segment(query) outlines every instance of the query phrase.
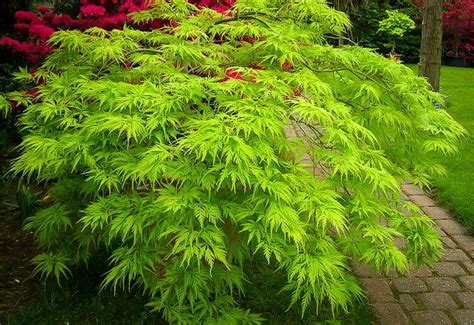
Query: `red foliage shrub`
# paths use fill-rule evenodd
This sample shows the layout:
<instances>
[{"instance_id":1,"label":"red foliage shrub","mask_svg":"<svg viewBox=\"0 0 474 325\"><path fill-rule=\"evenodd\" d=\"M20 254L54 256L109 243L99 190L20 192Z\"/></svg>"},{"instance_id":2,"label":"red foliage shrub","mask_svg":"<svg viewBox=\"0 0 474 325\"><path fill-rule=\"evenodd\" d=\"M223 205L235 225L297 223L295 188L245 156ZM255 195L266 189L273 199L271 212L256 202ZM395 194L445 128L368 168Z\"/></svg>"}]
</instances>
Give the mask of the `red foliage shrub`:
<instances>
[{"instance_id":1,"label":"red foliage shrub","mask_svg":"<svg viewBox=\"0 0 474 325\"><path fill-rule=\"evenodd\" d=\"M16 23L14 27L17 34L17 38L5 37L0 38L0 44L8 47L12 53L19 54L24 54L29 62L35 64L39 62L43 57L49 53L52 49L46 42L50 38L54 31L74 29L85 30L92 27L99 27L108 30L117 29L121 29L127 20L127 14L137 11L143 10L147 8L147 0L82 0L79 16L74 18L68 15L59 13L53 13L51 8L44 6L37 8L37 12L29 11L19 11L15 13ZM191 0L189 1L199 7L208 7L220 13L224 12L230 8L235 2L235 0ZM158 21L154 21L147 25L142 24L136 27L144 29L154 29L164 27L164 22Z\"/></svg>"},{"instance_id":2,"label":"red foliage shrub","mask_svg":"<svg viewBox=\"0 0 474 325\"><path fill-rule=\"evenodd\" d=\"M444 45L446 54L465 58L469 60L474 60L474 0L452 0L454 1L444 3L443 21Z\"/></svg>"}]
</instances>

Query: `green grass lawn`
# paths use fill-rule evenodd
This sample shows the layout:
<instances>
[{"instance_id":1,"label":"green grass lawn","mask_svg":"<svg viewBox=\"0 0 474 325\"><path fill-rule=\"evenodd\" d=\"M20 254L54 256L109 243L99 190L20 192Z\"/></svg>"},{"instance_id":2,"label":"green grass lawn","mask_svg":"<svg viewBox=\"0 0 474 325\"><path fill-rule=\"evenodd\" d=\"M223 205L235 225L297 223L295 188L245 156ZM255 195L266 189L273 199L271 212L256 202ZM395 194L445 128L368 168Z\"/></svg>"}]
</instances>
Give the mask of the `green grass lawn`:
<instances>
[{"instance_id":1,"label":"green grass lawn","mask_svg":"<svg viewBox=\"0 0 474 325\"><path fill-rule=\"evenodd\" d=\"M466 128L469 134L462 144L458 155L453 158L436 158L447 167L448 175L444 178L434 179L437 190L437 195L440 201L444 203L469 227L470 231L474 232L474 69L467 68L443 67L441 75L441 92L449 97L447 111L460 123Z\"/></svg>"},{"instance_id":2,"label":"green grass lawn","mask_svg":"<svg viewBox=\"0 0 474 325\"><path fill-rule=\"evenodd\" d=\"M441 72L441 94L448 96L448 105L446 109L449 114L466 128L469 134L460 146L459 154L454 157L434 157L437 161L445 165L447 169L447 177L439 178L434 179L435 193L439 201L444 204L468 227L471 232L474 232L474 69L470 68L460 68L443 66ZM418 66L412 65L411 67L416 70Z\"/></svg>"}]
</instances>

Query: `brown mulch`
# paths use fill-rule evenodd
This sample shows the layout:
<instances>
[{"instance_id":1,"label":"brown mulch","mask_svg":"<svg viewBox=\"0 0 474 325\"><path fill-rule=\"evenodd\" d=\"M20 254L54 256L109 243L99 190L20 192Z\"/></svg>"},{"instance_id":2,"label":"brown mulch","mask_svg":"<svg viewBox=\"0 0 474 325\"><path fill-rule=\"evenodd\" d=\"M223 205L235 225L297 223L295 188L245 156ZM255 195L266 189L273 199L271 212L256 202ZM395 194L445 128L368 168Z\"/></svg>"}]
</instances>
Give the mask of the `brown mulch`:
<instances>
[{"instance_id":1,"label":"brown mulch","mask_svg":"<svg viewBox=\"0 0 474 325\"><path fill-rule=\"evenodd\" d=\"M16 313L21 305L30 298L37 290L39 284L37 279L31 277L33 267L31 260L37 253L37 249L34 243L32 235L22 230L22 221L17 210L14 205L15 201L12 188L6 188L2 186L0 197L0 324L3 317Z\"/></svg>"}]
</instances>

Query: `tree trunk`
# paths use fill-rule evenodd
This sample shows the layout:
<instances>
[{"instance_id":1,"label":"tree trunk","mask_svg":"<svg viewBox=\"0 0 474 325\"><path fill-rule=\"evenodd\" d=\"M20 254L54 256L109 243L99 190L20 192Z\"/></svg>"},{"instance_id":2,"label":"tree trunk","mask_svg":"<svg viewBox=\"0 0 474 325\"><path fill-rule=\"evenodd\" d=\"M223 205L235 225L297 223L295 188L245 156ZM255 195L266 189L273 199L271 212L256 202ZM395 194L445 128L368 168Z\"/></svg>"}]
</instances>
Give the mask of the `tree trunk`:
<instances>
[{"instance_id":1,"label":"tree trunk","mask_svg":"<svg viewBox=\"0 0 474 325\"><path fill-rule=\"evenodd\" d=\"M419 75L427 78L434 91L439 91L440 68L441 64L442 36L442 1L438 0L424 0L424 7L422 29L422 36L420 52L420 62Z\"/></svg>"}]
</instances>

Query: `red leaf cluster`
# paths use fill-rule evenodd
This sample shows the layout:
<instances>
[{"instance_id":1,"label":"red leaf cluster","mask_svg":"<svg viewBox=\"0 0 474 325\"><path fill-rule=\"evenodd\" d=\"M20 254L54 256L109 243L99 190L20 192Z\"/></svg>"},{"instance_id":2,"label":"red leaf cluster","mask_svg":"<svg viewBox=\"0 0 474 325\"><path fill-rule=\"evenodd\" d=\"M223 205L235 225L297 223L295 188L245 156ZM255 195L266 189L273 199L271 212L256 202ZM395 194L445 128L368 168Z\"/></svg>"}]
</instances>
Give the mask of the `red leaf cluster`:
<instances>
[{"instance_id":1,"label":"red leaf cluster","mask_svg":"<svg viewBox=\"0 0 474 325\"><path fill-rule=\"evenodd\" d=\"M237 71L236 71L232 68L228 68L225 72L225 77L223 80L223 81L231 79L242 80L244 80L243 75L243 74Z\"/></svg>"}]
</instances>

